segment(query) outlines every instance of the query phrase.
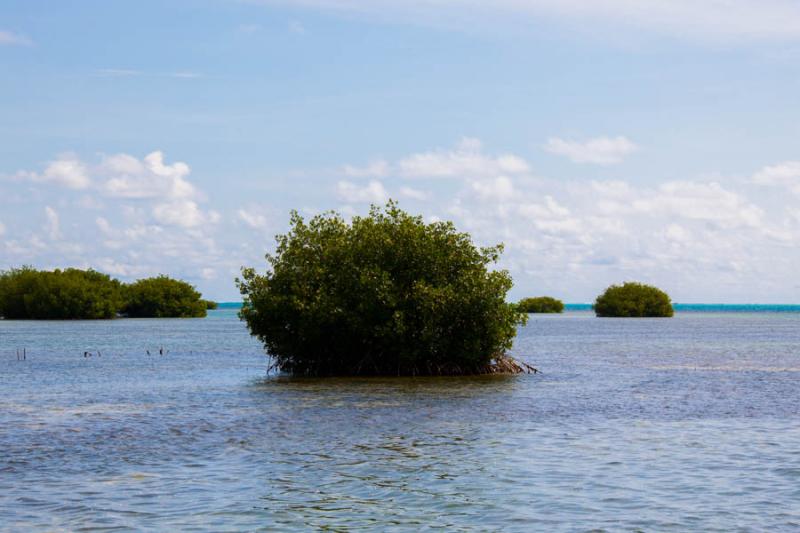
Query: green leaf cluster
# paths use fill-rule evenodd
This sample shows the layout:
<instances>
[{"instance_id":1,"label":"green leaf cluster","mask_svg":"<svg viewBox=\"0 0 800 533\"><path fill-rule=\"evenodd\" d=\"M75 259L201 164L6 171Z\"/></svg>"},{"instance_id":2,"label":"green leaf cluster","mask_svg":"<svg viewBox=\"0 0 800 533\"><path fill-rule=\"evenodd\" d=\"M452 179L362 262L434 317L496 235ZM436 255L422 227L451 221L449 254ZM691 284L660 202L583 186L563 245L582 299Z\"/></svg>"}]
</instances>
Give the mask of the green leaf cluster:
<instances>
[{"instance_id":1,"label":"green leaf cluster","mask_svg":"<svg viewBox=\"0 0 800 533\"><path fill-rule=\"evenodd\" d=\"M0 272L0 315L8 319L96 319L113 318L123 304L121 283L107 275L91 270L69 269L49 271L37 271L29 266Z\"/></svg>"},{"instance_id":2,"label":"green leaf cluster","mask_svg":"<svg viewBox=\"0 0 800 533\"><path fill-rule=\"evenodd\" d=\"M206 315L206 309L216 304L202 299L200 294L188 283L163 276L145 279L127 285L100 272L70 268L61 270L41 271L28 266L0 272L0 316L9 319L111 319L122 313L136 317L201 317Z\"/></svg>"},{"instance_id":3,"label":"green leaf cluster","mask_svg":"<svg viewBox=\"0 0 800 533\"><path fill-rule=\"evenodd\" d=\"M402 375L452 373L476 373L511 347L517 325L526 318L504 299L513 282L506 271L490 271L502 251L502 246L478 249L466 233L458 233L451 222L424 223L421 217L411 216L390 202L383 208L373 207L368 216L354 217L350 223L332 211L307 221L293 211L289 233L277 236L277 252L266 256L270 267L264 275L245 267L238 283L244 302L240 315L254 335L259 338L279 369L299 375Z\"/></svg>"},{"instance_id":4,"label":"green leaf cluster","mask_svg":"<svg viewBox=\"0 0 800 533\"><path fill-rule=\"evenodd\" d=\"M665 292L655 287L635 282L627 282L622 285L612 285L602 294L598 296L593 307L598 317L671 317L674 313L670 298Z\"/></svg>"},{"instance_id":5,"label":"green leaf cluster","mask_svg":"<svg viewBox=\"0 0 800 533\"><path fill-rule=\"evenodd\" d=\"M531 297L520 300L517 305L518 310L525 313L562 313L564 309L564 305L562 301L548 296L541 296L539 297Z\"/></svg>"},{"instance_id":6,"label":"green leaf cluster","mask_svg":"<svg viewBox=\"0 0 800 533\"><path fill-rule=\"evenodd\" d=\"M207 315L208 302L201 299L201 294L191 285L187 282L160 275L160 276L142 279L125 286L125 303L122 312L128 316L134 318L152 317L157 318L176 317L180 318L203 317Z\"/></svg>"}]
</instances>

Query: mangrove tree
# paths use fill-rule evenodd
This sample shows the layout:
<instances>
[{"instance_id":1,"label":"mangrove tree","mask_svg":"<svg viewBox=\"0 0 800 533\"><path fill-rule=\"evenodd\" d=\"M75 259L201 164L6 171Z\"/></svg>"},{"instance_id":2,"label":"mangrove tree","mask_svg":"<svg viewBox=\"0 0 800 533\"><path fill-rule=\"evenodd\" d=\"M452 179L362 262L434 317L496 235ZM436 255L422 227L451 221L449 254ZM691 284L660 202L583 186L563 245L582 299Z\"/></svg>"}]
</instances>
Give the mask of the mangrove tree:
<instances>
[{"instance_id":1,"label":"mangrove tree","mask_svg":"<svg viewBox=\"0 0 800 533\"><path fill-rule=\"evenodd\" d=\"M409 215L391 201L383 209L373 206L367 216L355 216L349 223L334 211L306 220L293 211L288 234L278 235L276 253L267 255L268 269L264 275L245 267L237 282L244 300L240 315L252 333L262 341L276 368L298 375L373 375L472 374L522 370L528 367L512 360L504 354L511 347L516 328L526 317L504 299L513 282L507 270L489 270L500 256L503 247L477 248L468 234L458 232L451 222L425 223L421 217Z\"/></svg>"},{"instance_id":2,"label":"mangrove tree","mask_svg":"<svg viewBox=\"0 0 800 533\"><path fill-rule=\"evenodd\" d=\"M670 298L665 292L655 287L635 282L627 282L620 285L612 285L602 294L598 296L593 307L597 317L673 317L673 309Z\"/></svg>"}]
</instances>

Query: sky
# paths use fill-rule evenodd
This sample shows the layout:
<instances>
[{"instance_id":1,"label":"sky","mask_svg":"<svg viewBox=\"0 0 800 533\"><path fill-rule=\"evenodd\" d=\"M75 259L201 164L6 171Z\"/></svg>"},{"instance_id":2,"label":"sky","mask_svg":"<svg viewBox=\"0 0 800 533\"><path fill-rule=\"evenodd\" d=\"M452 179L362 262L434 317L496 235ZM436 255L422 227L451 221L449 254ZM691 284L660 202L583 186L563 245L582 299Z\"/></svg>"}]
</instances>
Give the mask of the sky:
<instances>
[{"instance_id":1,"label":"sky","mask_svg":"<svg viewBox=\"0 0 800 533\"><path fill-rule=\"evenodd\" d=\"M265 255L287 228L291 209L309 217L333 208L348 217L391 199L427 220L451 220L480 245L506 244L499 268L508 269L516 282L508 298L547 294L572 302L591 302L607 285L633 280L656 284L682 303L800 303L800 2L785 0L493 0L197 0L77 1L5 0L0 5L0 270L18 266L96 268L126 281L162 273L190 281L209 298L227 302L239 299L234 280L243 265L266 269Z\"/></svg>"}]
</instances>

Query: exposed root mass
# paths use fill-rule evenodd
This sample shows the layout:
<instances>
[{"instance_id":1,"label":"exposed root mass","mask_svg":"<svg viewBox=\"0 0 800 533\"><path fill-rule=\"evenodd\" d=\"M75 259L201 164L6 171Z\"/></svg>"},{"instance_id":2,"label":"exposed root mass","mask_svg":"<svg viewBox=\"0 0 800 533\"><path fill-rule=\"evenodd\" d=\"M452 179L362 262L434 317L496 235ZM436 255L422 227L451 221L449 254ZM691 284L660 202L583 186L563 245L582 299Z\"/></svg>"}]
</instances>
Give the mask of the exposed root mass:
<instances>
[{"instance_id":1,"label":"exposed root mass","mask_svg":"<svg viewBox=\"0 0 800 533\"><path fill-rule=\"evenodd\" d=\"M451 363L445 364L428 363L423 367L399 367L394 371L390 372L382 371L377 365L365 364L363 360L358 366L349 371L341 369L328 371L318 368L283 368L279 360L272 359L268 368L267 373L284 371L295 376L318 377L335 376L341 377L396 376L466 376L514 374L535 374L540 372L533 366L504 354L493 357L487 364L475 366L463 366Z\"/></svg>"}]
</instances>

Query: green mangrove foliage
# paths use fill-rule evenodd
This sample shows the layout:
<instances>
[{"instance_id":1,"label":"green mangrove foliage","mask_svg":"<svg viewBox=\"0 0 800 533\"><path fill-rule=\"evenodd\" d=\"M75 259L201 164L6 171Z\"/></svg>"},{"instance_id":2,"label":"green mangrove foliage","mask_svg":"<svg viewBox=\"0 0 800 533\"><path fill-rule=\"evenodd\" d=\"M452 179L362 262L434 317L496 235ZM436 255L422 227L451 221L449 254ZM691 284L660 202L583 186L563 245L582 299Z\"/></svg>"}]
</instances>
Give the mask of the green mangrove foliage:
<instances>
[{"instance_id":1,"label":"green mangrove foliage","mask_svg":"<svg viewBox=\"0 0 800 533\"><path fill-rule=\"evenodd\" d=\"M159 318L172 317L186 318L207 316L208 302L201 299L201 294L188 283L162 275L156 277L141 279L125 287L125 304L121 312L132 318L151 317Z\"/></svg>"},{"instance_id":2,"label":"green mangrove foliage","mask_svg":"<svg viewBox=\"0 0 800 533\"><path fill-rule=\"evenodd\" d=\"M635 282L627 282L622 285L612 285L602 294L598 296L593 307L598 317L671 317L674 313L670 298L665 292L655 287Z\"/></svg>"},{"instance_id":3,"label":"green mangrove foliage","mask_svg":"<svg viewBox=\"0 0 800 533\"><path fill-rule=\"evenodd\" d=\"M522 299L517 305L519 311L526 313L562 313L564 309L564 305L562 301L548 296L541 296L539 297L531 297Z\"/></svg>"},{"instance_id":4,"label":"green mangrove foliage","mask_svg":"<svg viewBox=\"0 0 800 533\"><path fill-rule=\"evenodd\" d=\"M200 294L188 283L163 276L138 281L128 285L97 271L70 268L62 270L42 271L27 266L0 272L0 317L8 319L110 319L122 314L139 317L198 317L206 315L206 309L217 304L202 299Z\"/></svg>"},{"instance_id":5,"label":"green mangrove foliage","mask_svg":"<svg viewBox=\"0 0 800 533\"><path fill-rule=\"evenodd\" d=\"M253 334L263 342L277 369L300 375L380 375L461 374L521 371L529 368L506 357L517 327L526 317L504 299L513 282L506 271L491 271L487 268L498 260L503 246L477 249L468 234L457 232L452 222L424 223L421 217L411 216L390 202L384 208L372 207L368 216L353 218L350 224L333 211L307 221L293 211L290 232L278 236L276 253L267 255L269 270L261 275L252 268L243 268L238 284L244 301L240 315Z\"/></svg>"},{"instance_id":6,"label":"green mangrove foliage","mask_svg":"<svg viewBox=\"0 0 800 533\"><path fill-rule=\"evenodd\" d=\"M69 269L49 271L37 271L29 266L0 272L0 315L8 319L99 319L114 318L123 304L121 283L107 275L91 270Z\"/></svg>"}]
</instances>

